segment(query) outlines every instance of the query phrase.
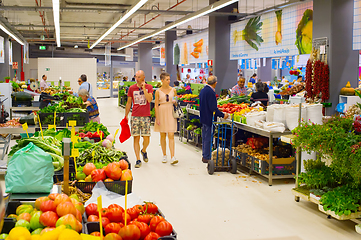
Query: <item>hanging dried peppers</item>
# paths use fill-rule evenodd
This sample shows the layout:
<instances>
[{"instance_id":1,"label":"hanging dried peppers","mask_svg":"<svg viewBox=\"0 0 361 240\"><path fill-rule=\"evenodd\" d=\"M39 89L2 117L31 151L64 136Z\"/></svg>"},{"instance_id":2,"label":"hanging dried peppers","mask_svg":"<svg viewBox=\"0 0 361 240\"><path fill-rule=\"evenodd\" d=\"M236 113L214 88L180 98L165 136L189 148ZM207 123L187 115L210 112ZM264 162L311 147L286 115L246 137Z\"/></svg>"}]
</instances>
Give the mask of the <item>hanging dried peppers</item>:
<instances>
[{"instance_id":1,"label":"hanging dried peppers","mask_svg":"<svg viewBox=\"0 0 361 240\"><path fill-rule=\"evenodd\" d=\"M309 59L306 66L306 77L305 75L306 88L307 98L312 98L314 97L313 93L312 78L312 70L313 72L312 65L312 61Z\"/></svg>"},{"instance_id":2,"label":"hanging dried peppers","mask_svg":"<svg viewBox=\"0 0 361 240\"><path fill-rule=\"evenodd\" d=\"M322 102L324 102L328 100L329 98L329 66L326 64L324 64L322 74L322 83L321 88L322 98Z\"/></svg>"}]
</instances>

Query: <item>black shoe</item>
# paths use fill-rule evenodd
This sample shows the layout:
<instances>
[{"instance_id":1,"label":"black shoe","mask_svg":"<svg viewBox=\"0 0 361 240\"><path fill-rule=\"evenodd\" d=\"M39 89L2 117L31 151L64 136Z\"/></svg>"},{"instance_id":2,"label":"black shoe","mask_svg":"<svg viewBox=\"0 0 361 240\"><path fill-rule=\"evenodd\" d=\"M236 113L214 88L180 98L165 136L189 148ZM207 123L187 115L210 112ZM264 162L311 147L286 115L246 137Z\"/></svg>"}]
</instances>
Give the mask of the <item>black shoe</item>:
<instances>
[{"instance_id":1,"label":"black shoe","mask_svg":"<svg viewBox=\"0 0 361 240\"><path fill-rule=\"evenodd\" d=\"M204 163L208 163L209 160L206 159L202 157L202 162Z\"/></svg>"},{"instance_id":2,"label":"black shoe","mask_svg":"<svg viewBox=\"0 0 361 240\"><path fill-rule=\"evenodd\" d=\"M141 149L142 157L143 155L143 160L144 162L148 162L147 152L143 152Z\"/></svg>"},{"instance_id":3,"label":"black shoe","mask_svg":"<svg viewBox=\"0 0 361 240\"><path fill-rule=\"evenodd\" d=\"M137 160L135 166L135 168L140 168L142 164L141 160Z\"/></svg>"}]
</instances>

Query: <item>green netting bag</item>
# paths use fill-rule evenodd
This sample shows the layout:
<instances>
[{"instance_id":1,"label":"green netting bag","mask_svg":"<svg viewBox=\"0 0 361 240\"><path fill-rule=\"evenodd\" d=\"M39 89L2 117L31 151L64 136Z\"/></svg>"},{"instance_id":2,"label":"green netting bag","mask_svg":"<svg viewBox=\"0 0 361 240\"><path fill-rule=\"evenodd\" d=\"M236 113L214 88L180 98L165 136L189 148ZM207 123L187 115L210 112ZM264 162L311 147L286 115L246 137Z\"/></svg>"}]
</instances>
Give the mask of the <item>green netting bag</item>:
<instances>
[{"instance_id":1,"label":"green netting bag","mask_svg":"<svg viewBox=\"0 0 361 240\"><path fill-rule=\"evenodd\" d=\"M27 146L17 151L12 157L8 163L7 172L5 176L5 184L7 193L49 193L53 186L53 182L54 168L52 162L52 157L41 149L32 143L29 143Z\"/></svg>"}]
</instances>

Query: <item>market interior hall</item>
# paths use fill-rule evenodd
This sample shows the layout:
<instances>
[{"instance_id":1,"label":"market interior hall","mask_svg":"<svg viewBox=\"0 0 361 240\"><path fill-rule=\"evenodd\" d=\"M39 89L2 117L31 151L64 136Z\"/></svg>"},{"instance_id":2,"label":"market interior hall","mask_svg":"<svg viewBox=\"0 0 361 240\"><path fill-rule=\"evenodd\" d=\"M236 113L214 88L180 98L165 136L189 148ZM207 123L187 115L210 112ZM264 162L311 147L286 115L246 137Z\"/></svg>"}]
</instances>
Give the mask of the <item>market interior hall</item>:
<instances>
[{"instance_id":1,"label":"market interior hall","mask_svg":"<svg viewBox=\"0 0 361 240\"><path fill-rule=\"evenodd\" d=\"M262 240L279 240L360 239L361 229L361 0L51 0L1 0L0 8L0 240L62 240L66 239L145 240L197 240L201 239Z\"/></svg>"}]
</instances>

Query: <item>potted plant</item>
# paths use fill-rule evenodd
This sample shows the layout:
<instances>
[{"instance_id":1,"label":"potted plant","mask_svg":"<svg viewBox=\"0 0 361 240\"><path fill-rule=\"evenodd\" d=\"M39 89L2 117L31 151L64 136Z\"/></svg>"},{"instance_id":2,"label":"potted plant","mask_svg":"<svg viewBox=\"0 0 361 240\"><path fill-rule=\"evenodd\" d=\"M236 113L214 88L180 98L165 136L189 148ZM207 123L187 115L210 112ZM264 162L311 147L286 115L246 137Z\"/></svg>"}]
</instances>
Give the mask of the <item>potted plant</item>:
<instances>
[{"instance_id":1,"label":"potted plant","mask_svg":"<svg viewBox=\"0 0 361 240\"><path fill-rule=\"evenodd\" d=\"M10 82L10 77L8 76L6 77L4 77L5 82L8 83Z\"/></svg>"}]
</instances>

